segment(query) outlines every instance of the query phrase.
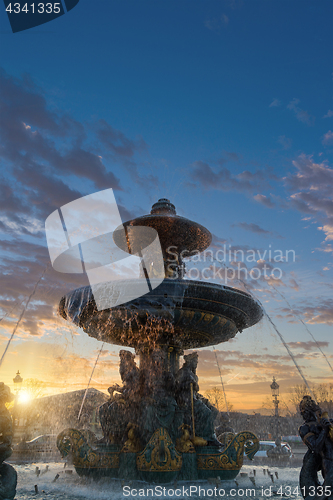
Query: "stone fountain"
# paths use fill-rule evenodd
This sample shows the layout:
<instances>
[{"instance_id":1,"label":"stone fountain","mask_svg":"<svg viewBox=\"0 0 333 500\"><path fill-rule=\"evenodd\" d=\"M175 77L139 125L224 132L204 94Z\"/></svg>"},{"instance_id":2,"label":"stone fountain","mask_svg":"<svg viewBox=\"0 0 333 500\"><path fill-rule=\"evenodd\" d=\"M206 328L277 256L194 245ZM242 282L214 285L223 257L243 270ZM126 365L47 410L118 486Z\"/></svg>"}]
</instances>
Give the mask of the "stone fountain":
<instances>
[{"instance_id":1,"label":"stone fountain","mask_svg":"<svg viewBox=\"0 0 333 500\"><path fill-rule=\"evenodd\" d=\"M185 279L184 257L194 256L208 248L212 238L210 232L201 225L176 214L175 206L166 199L162 199L153 205L151 213L124 223L124 230L114 231L113 240L120 249L129 252L126 236L137 227L153 228L158 234L163 256L165 278L160 284L142 296L115 307L98 310L90 286L75 290L62 298L59 308L60 315L83 329L88 335L107 343L134 348L140 360L137 367L132 351L120 350L120 373L123 386L114 385L109 388L110 398L99 410L104 437L98 441L92 432L66 428L58 437L58 447L63 456L71 453L75 468L80 475L103 476L125 479L138 479L163 483L173 480L190 480L211 478L234 479L242 466L244 451L251 459L259 448L258 440L253 433L245 431L235 435L229 433L222 445L215 436L213 423L218 412L199 392L197 371L198 355L195 351L184 356L184 363L180 368L180 359L185 350L217 345L234 337L236 333L257 323L262 317L261 305L245 292L226 286ZM123 283L127 290L136 287L136 281L127 280ZM148 274L144 268L142 278ZM135 236L131 243L135 246Z\"/></svg>"}]
</instances>

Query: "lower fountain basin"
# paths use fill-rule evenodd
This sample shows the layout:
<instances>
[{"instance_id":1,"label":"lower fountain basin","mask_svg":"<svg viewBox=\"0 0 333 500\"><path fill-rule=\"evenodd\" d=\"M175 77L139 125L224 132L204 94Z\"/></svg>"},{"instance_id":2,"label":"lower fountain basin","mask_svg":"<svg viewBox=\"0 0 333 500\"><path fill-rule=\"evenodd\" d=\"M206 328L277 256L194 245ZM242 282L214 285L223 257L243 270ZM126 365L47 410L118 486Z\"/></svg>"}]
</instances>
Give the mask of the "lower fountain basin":
<instances>
[{"instance_id":1,"label":"lower fountain basin","mask_svg":"<svg viewBox=\"0 0 333 500\"><path fill-rule=\"evenodd\" d=\"M80 327L89 335L102 341L116 345L134 347L151 344L177 346L187 349L197 348L221 343L233 338L237 332L256 324L263 315L259 302L245 292L226 286L198 281L165 279L160 285L148 293L118 306L98 311L90 286L83 287L65 295L60 301L59 310L60 315ZM123 282L126 288L136 287L138 280L127 280Z\"/></svg>"},{"instance_id":2,"label":"lower fountain basin","mask_svg":"<svg viewBox=\"0 0 333 500\"><path fill-rule=\"evenodd\" d=\"M74 466L79 476L86 476L98 479L104 476L115 478L138 479L152 483L168 483L175 480L203 479L218 478L222 480L232 480L238 475L243 463L244 453L251 461L259 448L259 440L252 432L244 431L234 435L231 441L223 450L213 446L206 446L198 447L191 453L184 453L177 451L165 428L160 428L155 431L146 447L137 453L128 453L113 446L98 445L89 441L84 431L70 428L61 432L57 438L57 446L63 458L71 454ZM161 461L159 456L160 442L164 441L165 460Z\"/></svg>"}]
</instances>

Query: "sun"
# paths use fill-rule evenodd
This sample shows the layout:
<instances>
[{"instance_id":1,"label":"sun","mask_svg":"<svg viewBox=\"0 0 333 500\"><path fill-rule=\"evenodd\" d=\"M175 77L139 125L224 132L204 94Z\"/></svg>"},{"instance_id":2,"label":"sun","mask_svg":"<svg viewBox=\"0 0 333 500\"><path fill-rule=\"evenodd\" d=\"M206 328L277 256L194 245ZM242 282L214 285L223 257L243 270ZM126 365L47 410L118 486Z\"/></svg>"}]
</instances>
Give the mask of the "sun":
<instances>
[{"instance_id":1,"label":"sun","mask_svg":"<svg viewBox=\"0 0 333 500\"><path fill-rule=\"evenodd\" d=\"M19 393L18 402L23 404L27 403L31 400L31 396L27 391L23 391Z\"/></svg>"}]
</instances>

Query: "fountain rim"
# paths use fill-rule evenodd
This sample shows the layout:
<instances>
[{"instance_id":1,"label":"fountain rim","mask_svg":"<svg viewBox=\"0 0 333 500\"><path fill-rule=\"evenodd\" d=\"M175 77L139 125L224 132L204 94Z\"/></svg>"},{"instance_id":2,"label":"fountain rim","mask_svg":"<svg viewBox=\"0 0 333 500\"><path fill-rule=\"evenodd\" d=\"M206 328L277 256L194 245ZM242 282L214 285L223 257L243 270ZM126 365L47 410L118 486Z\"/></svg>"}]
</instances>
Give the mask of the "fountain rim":
<instances>
[{"instance_id":1,"label":"fountain rim","mask_svg":"<svg viewBox=\"0 0 333 500\"><path fill-rule=\"evenodd\" d=\"M136 300L149 300L162 296L155 292L158 290L159 286L164 287L171 287L173 284L177 286L188 287L186 288L198 287L221 293L226 292L230 298L233 296L242 296L246 300L250 301L257 309L257 314L255 314L253 319L251 322L251 317L247 312L233 304L225 302L214 300L210 298L186 296L179 294L170 295L166 297L163 292L163 296L165 300L171 299L176 300L187 300L204 301L223 305L232 309L237 310L246 316L247 320L245 329L251 327L258 323L263 318L263 308L260 301L247 292L230 286L216 283L198 281L196 280L174 279L165 278L160 285L146 294L122 304L101 311L97 311L97 313L103 313L103 311L122 310L126 310ZM69 299L72 294L85 291L89 293L91 297L87 297L86 304L92 300L94 300L92 290L90 284L76 289L66 294L62 297L59 305L59 309L64 300ZM121 280L125 283L137 282L138 279L129 280Z\"/></svg>"}]
</instances>

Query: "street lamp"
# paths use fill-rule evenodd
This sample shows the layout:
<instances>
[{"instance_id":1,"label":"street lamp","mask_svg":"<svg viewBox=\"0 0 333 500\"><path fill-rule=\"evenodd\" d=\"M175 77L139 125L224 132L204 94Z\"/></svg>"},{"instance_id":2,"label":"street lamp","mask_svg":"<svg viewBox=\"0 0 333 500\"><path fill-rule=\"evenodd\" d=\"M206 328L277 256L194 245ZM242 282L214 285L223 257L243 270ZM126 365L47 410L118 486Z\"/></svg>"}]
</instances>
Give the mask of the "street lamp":
<instances>
[{"instance_id":1,"label":"street lamp","mask_svg":"<svg viewBox=\"0 0 333 500\"><path fill-rule=\"evenodd\" d=\"M16 429L17 424L18 426L17 411L17 406L19 393L21 389L22 385L23 379L20 374L20 371L18 370L15 377L13 379L15 391L15 397L13 411L12 415L13 417L13 434Z\"/></svg>"},{"instance_id":2,"label":"street lamp","mask_svg":"<svg viewBox=\"0 0 333 500\"><path fill-rule=\"evenodd\" d=\"M273 402L275 408L276 428L276 437L279 438L279 415L278 408L279 402L278 398L279 394L279 386L276 381L274 376L273 378L273 382L270 386L272 392Z\"/></svg>"},{"instance_id":3,"label":"street lamp","mask_svg":"<svg viewBox=\"0 0 333 500\"><path fill-rule=\"evenodd\" d=\"M20 373L19 369L16 374L15 378L13 378L14 385L16 394L17 395L21 388L23 380L20 374Z\"/></svg>"}]
</instances>

